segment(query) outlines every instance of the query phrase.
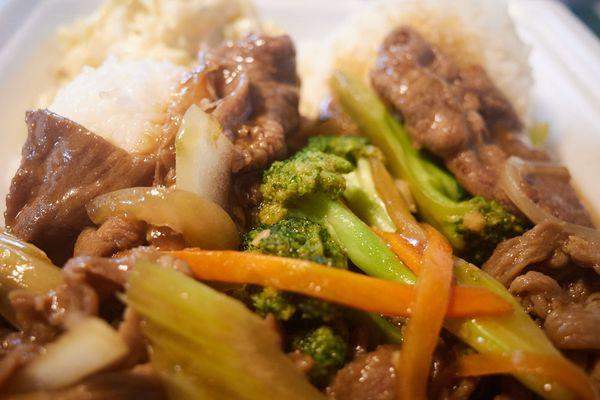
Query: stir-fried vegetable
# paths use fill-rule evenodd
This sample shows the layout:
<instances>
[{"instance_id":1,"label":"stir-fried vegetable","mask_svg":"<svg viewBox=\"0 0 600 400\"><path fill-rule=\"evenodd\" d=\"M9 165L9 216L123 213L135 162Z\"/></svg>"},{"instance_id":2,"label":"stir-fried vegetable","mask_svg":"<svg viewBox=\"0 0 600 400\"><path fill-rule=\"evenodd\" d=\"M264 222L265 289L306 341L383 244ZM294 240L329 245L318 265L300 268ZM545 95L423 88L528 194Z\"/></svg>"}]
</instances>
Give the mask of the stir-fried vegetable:
<instances>
[{"instance_id":1,"label":"stir-fried vegetable","mask_svg":"<svg viewBox=\"0 0 600 400\"><path fill-rule=\"evenodd\" d=\"M176 158L176 182L177 188L195 193L212 201L222 206L226 204L230 179L231 163L233 151L233 145L223 132L222 128L217 120L197 106L193 104L185 113L175 142Z\"/></svg>"},{"instance_id":2,"label":"stir-fried vegetable","mask_svg":"<svg viewBox=\"0 0 600 400\"><path fill-rule=\"evenodd\" d=\"M221 249L236 248L239 243L239 234L235 224L226 212L217 204L207 199L190 192L183 190L159 187L136 187L116 191L99 196L87 205L87 210L91 220L97 224L101 224L111 216L120 215L130 218L144 221L157 226L166 226L182 234L189 245L206 248Z\"/></svg>"},{"instance_id":3,"label":"stir-fried vegetable","mask_svg":"<svg viewBox=\"0 0 600 400\"><path fill-rule=\"evenodd\" d=\"M562 357L525 353L515 353L517 354L502 355L498 354L493 356L477 354L464 356L458 362L458 375L463 376L479 376L495 374L538 374L550 378L576 393L580 399L593 400L598 398L598 394L594 385L582 370ZM545 389L552 392L553 386L549 383Z\"/></svg>"},{"instance_id":4,"label":"stir-fried vegetable","mask_svg":"<svg viewBox=\"0 0 600 400\"><path fill-rule=\"evenodd\" d=\"M344 270L326 267L306 261L258 254L229 251L205 251L192 249L170 252L175 256L187 262L190 266L195 277L202 280L236 283L251 283L303 294L370 312L396 316L411 316L411 308L415 295L414 286L374 278ZM448 317L463 317L481 315L497 315L510 310L504 301L498 301L497 297L491 296L484 290L467 287L455 287L446 315Z\"/></svg>"},{"instance_id":5,"label":"stir-fried vegetable","mask_svg":"<svg viewBox=\"0 0 600 400\"><path fill-rule=\"evenodd\" d=\"M323 395L306 380L279 348L279 338L266 322L245 308L243 304L179 273L147 262L139 262L132 273L126 296L126 302L145 318L144 332L151 345L151 362L165 377L170 398L174 400L181 399L280 399L299 400L324 399Z\"/></svg>"},{"instance_id":6,"label":"stir-fried vegetable","mask_svg":"<svg viewBox=\"0 0 600 400\"><path fill-rule=\"evenodd\" d=\"M384 152L393 173L407 182L423 219L441 231L448 239L459 254L475 262L482 262L489 257L496 245L507 238L522 234L527 226L527 222L509 213L497 201L488 201L480 197L465 199L458 198L459 193L447 182L455 179L451 175L433 163L427 157L412 146L409 136L402 126L389 112L373 91L358 80L337 72L332 82L334 90L345 111L353 118L366 136Z\"/></svg>"},{"instance_id":7,"label":"stir-fried vegetable","mask_svg":"<svg viewBox=\"0 0 600 400\"><path fill-rule=\"evenodd\" d=\"M312 381L319 386L326 384L334 373L343 366L346 361L347 351L347 345L343 338L337 334L329 326L321 326L321 327L297 334L292 341L292 348L310 356L314 363L313 367L309 370L309 375Z\"/></svg>"},{"instance_id":8,"label":"stir-fried vegetable","mask_svg":"<svg viewBox=\"0 0 600 400\"><path fill-rule=\"evenodd\" d=\"M50 261L44 252L32 245L21 241L1 230L0 235L0 314L14 325L17 326L13 310L10 304L8 295L14 289L25 289L37 293L44 293L57 287L62 281L62 271Z\"/></svg>"},{"instance_id":9,"label":"stir-fried vegetable","mask_svg":"<svg viewBox=\"0 0 600 400\"><path fill-rule=\"evenodd\" d=\"M9 389L13 391L51 390L66 387L80 381L80 380L113 364L126 355L128 351L128 347L116 330L99 318L88 317L79 322L56 340L47 345L44 352L35 358L21 370L13 380Z\"/></svg>"},{"instance_id":10,"label":"stir-fried vegetable","mask_svg":"<svg viewBox=\"0 0 600 400\"><path fill-rule=\"evenodd\" d=\"M512 304L513 312L505 316L447 320L444 326L450 331L479 352L488 355L521 352L525 352L550 356L562 357L543 332L502 285L477 267L459 259L454 260L454 274L457 282L462 285L478 287L492 291ZM385 107L371 90L355 80L338 73L333 82L334 89L340 101L374 142L380 144L385 151L393 172L399 175L415 178L410 171L419 169L423 159L411 146L407 136L400 125L387 111ZM436 214L427 215L427 210L435 211L435 201L431 204L430 199L441 199L440 193L445 193L445 197L452 197L442 188L439 179L409 182L411 191L420 207L420 211L426 220L431 221L434 225ZM553 384L545 377L540 375L516 373L516 377L542 397L550 399L570 399L574 393L559 384ZM399 268L402 273L391 278L409 283L414 283L414 275L402 264ZM442 228L441 232L449 236L451 244L456 236ZM344 225L338 225L335 230L343 235ZM354 259L350 257L358 266L368 260ZM416 258L414 257L402 260L408 263ZM550 383L552 391L545 390ZM445 199L440 205L447 204ZM382 230L386 227L375 227Z\"/></svg>"},{"instance_id":11,"label":"stir-fried vegetable","mask_svg":"<svg viewBox=\"0 0 600 400\"><path fill-rule=\"evenodd\" d=\"M427 235L427 242L423 255L420 272L416 286L416 296L413 307L413 315L410 319L404 332L404 341L397 369L399 399L426 400L427 384L432 358L444 320L444 316L449 303L451 290L453 261L451 247L445 238L431 227L426 227Z\"/></svg>"}]
</instances>

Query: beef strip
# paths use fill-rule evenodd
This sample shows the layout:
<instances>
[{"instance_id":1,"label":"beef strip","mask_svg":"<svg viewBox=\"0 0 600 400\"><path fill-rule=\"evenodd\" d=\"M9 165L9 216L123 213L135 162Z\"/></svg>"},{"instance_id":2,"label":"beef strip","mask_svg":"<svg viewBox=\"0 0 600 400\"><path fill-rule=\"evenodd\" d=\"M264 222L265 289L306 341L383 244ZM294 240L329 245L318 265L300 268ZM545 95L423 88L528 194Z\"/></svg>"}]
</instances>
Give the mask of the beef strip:
<instances>
[{"instance_id":1,"label":"beef strip","mask_svg":"<svg viewBox=\"0 0 600 400\"><path fill-rule=\"evenodd\" d=\"M523 141L522 124L508 100L493 83L482 67L476 66L461 67L450 57L429 43L412 28L404 26L395 30L386 37L371 75L373 85L380 95L399 112L416 147L423 147L442 158L448 168L470 193L497 200L513 213L519 212L501 187L499 177L509 156L516 156L527 160L546 161L550 159L545 152L530 147ZM567 179L560 177L545 176L540 178L532 177L526 181L526 189L539 206L559 217L573 223L591 226L591 219Z\"/></svg>"},{"instance_id":2,"label":"beef strip","mask_svg":"<svg viewBox=\"0 0 600 400\"><path fill-rule=\"evenodd\" d=\"M22 240L33 243L45 251L56 261L63 261L71 252L74 239L84 227L91 224L84 206L92 199L101 194L126 187L149 185L152 181L154 162L152 158L132 155L118 148L74 122L46 110L27 111L26 119L29 131L27 140L23 148L21 164L12 181L6 204L5 221L11 231Z\"/></svg>"},{"instance_id":3,"label":"beef strip","mask_svg":"<svg viewBox=\"0 0 600 400\"><path fill-rule=\"evenodd\" d=\"M600 292L595 292L587 298L584 302L578 303L570 302L557 304L550 312L547 316L544 323L544 328L547 334L554 344L561 349L580 350L591 349L600 350Z\"/></svg>"},{"instance_id":4,"label":"beef strip","mask_svg":"<svg viewBox=\"0 0 600 400\"><path fill-rule=\"evenodd\" d=\"M521 236L509 239L499 244L492 255L481 268L491 275L504 285L507 286L528 266L549 259L557 249L559 244L564 238L564 234L560 225L550 222L543 222Z\"/></svg>"},{"instance_id":5,"label":"beef strip","mask_svg":"<svg viewBox=\"0 0 600 400\"><path fill-rule=\"evenodd\" d=\"M330 385L327 389L327 394L334 399L339 400L391 400L396 398L395 380L395 371L393 359L400 356L400 349L396 346L380 346L374 351L358 357L353 361L349 363L338 372Z\"/></svg>"},{"instance_id":6,"label":"beef strip","mask_svg":"<svg viewBox=\"0 0 600 400\"><path fill-rule=\"evenodd\" d=\"M559 223L543 222L521 236L507 240L499 245L490 259L484 264L483 269L508 287L510 292L518 298L525 309L540 322L551 341L559 348L571 350L600 350L600 278L598 274L600 262L599 245L595 239L583 238L565 233Z\"/></svg>"},{"instance_id":7,"label":"beef strip","mask_svg":"<svg viewBox=\"0 0 600 400\"><path fill-rule=\"evenodd\" d=\"M298 110L299 96L299 80L296 73L295 52L294 46L289 36L276 36L251 35L242 40L226 43L201 55L201 66L182 83L180 93L171 110L172 120L167 124L165 138L161 146L156 181L169 183L174 174L174 140L182 115L190 105L196 104L217 118L235 145L231 172L240 173L261 169L274 159L283 157L286 153L286 136L298 127L300 119Z\"/></svg>"},{"instance_id":8,"label":"beef strip","mask_svg":"<svg viewBox=\"0 0 600 400\"><path fill-rule=\"evenodd\" d=\"M74 249L74 256L79 256L83 255L103 257L112 255L120 251L130 249L141 245L145 243L146 229L146 224L142 221L131 220L120 216L111 216L98 228L85 228L78 237Z\"/></svg>"},{"instance_id":9,"label":"beef strip","mask_svg":"<svg viewBox=\"0 0 600 400\"><path fill-rule=\"evenodd\" d=\"M383 345L368 353L359 354L355 359L339 370L326 391L328 396L337 400L391 400L397 398L396 382L395 359L401 356L401 347L393 345ZM465 400L469 398L476 386L476 379L457 379L454 368L457 349L452 345L440 343L435 351L429 376L428 393L428 398L443 399Z\"/></svg>"}]
</instances>

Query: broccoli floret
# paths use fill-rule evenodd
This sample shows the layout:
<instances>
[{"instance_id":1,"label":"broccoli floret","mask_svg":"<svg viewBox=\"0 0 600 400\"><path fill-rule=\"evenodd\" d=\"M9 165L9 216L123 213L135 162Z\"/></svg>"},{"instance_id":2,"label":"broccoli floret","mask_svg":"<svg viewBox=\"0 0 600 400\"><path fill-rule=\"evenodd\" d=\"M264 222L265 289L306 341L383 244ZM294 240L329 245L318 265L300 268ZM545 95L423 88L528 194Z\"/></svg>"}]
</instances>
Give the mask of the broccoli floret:
<instances>
[{"instance_id":1,"label":"broccoli floret","mask_svg":"<svg viewBox=\"0 0 600 400\"><path fill-rule=\"evenodd\" d=\"M296 312L296 306L288 294L272 288L266 287L260 291L252 294L250 296L255 312L263 317L267 316L269 313L279 320L284 321L289 320Z\"/></svg>"},{"instance_id":2,"label":"broccoli floret","mask_svg":"<svg viewBox=\"0 0 600 400\"><path fill-rule=\"evenodd\" d=\"M297 350L312 357L314 364L309 372L309 376L311 380L315 385L320 386L326 384L336 371L344 365L347 355L348 348L346 341L339 335L335 333L330 327L322 326L322 327L304 332L296 336L292 342L292 349Z\"/></svg>"},{"instance_id":3,"label":"broccoli floret","mask_svg":"<svg viewBox=\"0 0 600 400\"><path fill-rule=\"evenodd\" d=\"M287 214L287 204L294 199L316 192L321 193L333 199L340 197L345 188L345 180L342 174L352 171L354 167L352 163L341 157L331 154L310 150L297 152L292 158L282 161L274 162L268 170L263 174L263 182L260 188L263 198L263 202L260 207L259 216L261 222L268 224L274 224Z\"/></svg>"},{"instance_id":4,"label":"broccoli floret","mask_svg":"<svg viewBox=\"0 0 600 400\"><path fill-rule=\"evenodd\" d=\"M462 237L463 244L461 251L472 262L478 264L485 262L490 256L498 244L508 238L523 234L529 227L529 223L525 220L514 215L508 212L497 202L493 200L488 201L481 197L477 196L465 202L469 207L468 211L464 212L461 219L456 223L456 234Z\"/></svg>"},{"instance_id":5,"label":"broccoli floret","mask_svg":"<svg viewBox=\"0 0 600 400\"><path fill-rule=\"evenodd\" d=\"M297 217L288 217L272 225L262 225L246 234L244 240L244 250L253 251L284 257L303 259L315 262L320 264L342 268L347 268L347 259L341 248L331 237L324 227L305 218Z\"/></svg>"},{"instance_id":6,"label":"broccoli floret","mask_svg":"<svg viewBox=\"0 0 600 400\"><path fill-rule=\"evenodd\" d=\"M479 197L468 199L461 198L464 192L451 174L431 160L427 154L414 148L408 135L401 124L387 111L384 105L370 89L342 74L338 74L333 81L334 90L344 109L354 120L369 139L382 150L393 173L407 182L423 219L441 231L448 239L457 253L471 261L479 263L487 259L498 243L506 239L523 233L528 226L527 222L511 214L495 201L489 201Z\"/></svg>"},{"instance_id":7,"label":"broccoli floret","mask_svg":"<svg viewBox=\"0 0 600 400\"><path fill-rule=\"evenodd\" d=\"M380 156L378 149L370 145L368 139L362 136L355 136L349 135L347 136L318 136L310 138L308 143L304 150L307 151L319 151L324 153L336 155L349 161L356 165L359 158L363 157Z\"/></svg>"},{"instance_id":8,"label":"broccoli floret","mask_svg":"<svg viewBox=\"0 0 600 400\"><path fill-rule=\"evenodd\" d=\"M246 251L251 251L283 257L302 259L337 268L347 268L347 258L340 246L333 239L324 227L306 218L289 216L273 225L263 225L249 232L245 236L243 246ZM281 321L289 321L294 317L299 319L329 322L339 317L341 313L338 307L326 302L290 293L281 292L271 288L266 288L250 295L252 305L257 313L262 316L271 314Z\"/></svg>"}]
</instances>

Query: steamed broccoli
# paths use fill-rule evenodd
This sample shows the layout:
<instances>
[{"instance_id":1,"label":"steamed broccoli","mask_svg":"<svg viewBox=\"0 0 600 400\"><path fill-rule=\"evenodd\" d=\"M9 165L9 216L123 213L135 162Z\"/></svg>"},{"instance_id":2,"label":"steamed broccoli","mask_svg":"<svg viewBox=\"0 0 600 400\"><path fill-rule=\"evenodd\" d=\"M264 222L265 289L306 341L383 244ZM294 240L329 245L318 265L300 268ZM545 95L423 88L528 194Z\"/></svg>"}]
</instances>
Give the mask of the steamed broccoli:
<instances>
[{"instance_id":1,"label":"steamed broccoli","mask_svg":"<svg viewBox=\"0 0 600 400\"><path fill-rule=\"evenodd\" d=\"M424 153L415 149L412 145L408 135L398 121L388 113L385 107L372 91L338 72L333 82L334 89L344 109L355 120L362 130L384 153L392 171L407 182L423 219L441 231L448 239L458 253L471 261L478 263L485 261L499 242L521 234L527 229L528 225L526 221L511 214L495 201L489 201L480 197L464 198L462 190L453 176L435 163Z\"/></svg>"},{"instance_id":2,"label":"steamed broccoli","mask_svg":"<svg viewBox=\"0 0 600 400\"><path fill-rule=\"evenodd\" d=\"M295 336L292 341L292 349L297 350L312 357L314 364L309 372L309 376L312 382L319 386L325 385L335 372L344 365L347 355L347 345L345 340L339 335L334 332L330 327L323 326L318 328L301 333Z\"/></svg>"}]
</instances>

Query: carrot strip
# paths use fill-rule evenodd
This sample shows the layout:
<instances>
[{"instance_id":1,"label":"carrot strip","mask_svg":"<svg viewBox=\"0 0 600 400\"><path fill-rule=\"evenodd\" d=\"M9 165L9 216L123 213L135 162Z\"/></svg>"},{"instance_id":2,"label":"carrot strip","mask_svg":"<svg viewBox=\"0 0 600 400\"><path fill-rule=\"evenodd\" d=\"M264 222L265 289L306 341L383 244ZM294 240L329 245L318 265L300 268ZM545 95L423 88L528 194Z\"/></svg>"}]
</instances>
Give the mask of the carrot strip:
<instances>
[{"instance_id":1,"label":"carrot strip","mask_svg":"<svg viewBox=\"0 0 600 400\"><path fill-rule=\"evenodd\" d=\"M366 311L393 316L410 316L416 288L398 282L383 280L344 270L327 267L306 261L245 252L227 251L208 251L189 249L170 253L188 263L196 279L234 283L248 283L271 287L281 290L299 293ZM459 318L488 315L497 315L509 312L513 309L508 302L487 291L476 288L458 287L454 289L445 317Z\"/></svg>"},{"instance_id":2,"label":"carrot strip","mask_svg":"<svg viewBox=\"0 0 600 400\"><path fill-rule=\"evenodd\" d=\"M374 158L370 158L370 165L376 190L385 204L386 209L396 228L397 232L407 238L411 238L413 244L421 249L426 239L423 231L414 217L411 213L409 207L397 188L394 180L383 163L378 159Z\"/></svg>"},{"instance_id":3,"label":"carrot strip","mask_svg":"<svg viewBox=\"0 0 600 400\"><path fill-rule=\"evenodd\" d=\"M452 249L447 241L443 236L430 226L425 226L425 231L428 239L423 255L420 273L416 286L416 297L414 303L412 316L408 322L404 334L404 342L397 366L398 399L413 399L417 400L426 399L427 382L433 354L450 300L450 295L452 287L453 267Z\"/></svg>"},{"instance_id":4,"label":"carrot strip","mask_svg":"<svg viewBox=\"0 0 600 400\"><path fill-rule=\"evenodd\" d=\"M597 391L588 376L577 366L560 356L533 354L519 352L512 355L487 355L477 354L465 356L459 359L457 371L459 376L477 376L497 374L516 374L520 373L535 374L548 378L548 390L550 394L553 389L553 381L565 387L570 389L582 399L590 400L599 398Z\"/></svg>"},{"instance_id":5,"label":"carrot strip","mask_svg":"<svg viewBox=\"0 0 600 400\"><path fill-rule=\"evenodd\" d=\"M409 239L398 233L385 232L372 227L373 231L387 243L392 250L409 269L418 275L420 273L421 267L422 254L413 244Z\"/></svg>"}]
</instances>

